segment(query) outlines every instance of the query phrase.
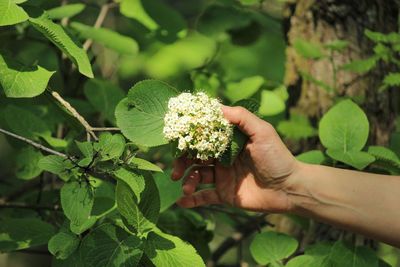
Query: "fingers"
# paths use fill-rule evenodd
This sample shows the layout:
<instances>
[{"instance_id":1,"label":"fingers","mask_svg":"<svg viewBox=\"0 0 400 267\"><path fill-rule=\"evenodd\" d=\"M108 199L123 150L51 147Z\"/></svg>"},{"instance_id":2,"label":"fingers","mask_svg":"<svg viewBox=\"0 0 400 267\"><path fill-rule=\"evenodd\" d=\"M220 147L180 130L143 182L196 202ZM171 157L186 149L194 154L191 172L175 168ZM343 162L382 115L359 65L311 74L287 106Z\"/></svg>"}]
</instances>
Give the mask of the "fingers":
<instances>
[{"instance_id":1,"label":"fingers","mask_svg":"<svg viewBox=\"0 0 400 267\"><path fill-rule=\"evenodd\" d=\"M198 170L194 170L196 171L192 171L185 180L183 185L182 188L184 194L186 195L190 195L194 193L201 179L200 174Z\"/></svg>"},{"instance_id":2,"label":"fingers","mask_svg":"<svg viewBox=\"0 0 400 267\"><path fill-rule=\"evenodd\" d=\"M186 164L184 159L182 158L177 158L173 163L173 170L171 176L172 179L175 180L179 180L183 175L186 168Z\"/></svg>"},{"instance_id":3,"label":"fingers","mask_svg":"<svg viewBox=\"0 0 400 267\"><path fill-rule=\"evenodd\" d=\"M191 208L205 205L218 204L222 204L222 202L217 193L214 189L209 189L205 190L199 191L191 195L185 196L183 197L179 200L177 202L178 205L184 208Z\"/></svg>"},{"instance_id":4,"label":"fingers","mask_svg":"<svg viewBox=\"0 0 400 267\"><path fill-rule=\"evenodd\" d=\"M233 124L238 126L241 131L250 137L255 135L259 132L262 127L266 122L262 120L252 113L246 109L242 107L232 107L223 105L222 110L226 119L228 120Z\"/></svg>"}]
</instances>

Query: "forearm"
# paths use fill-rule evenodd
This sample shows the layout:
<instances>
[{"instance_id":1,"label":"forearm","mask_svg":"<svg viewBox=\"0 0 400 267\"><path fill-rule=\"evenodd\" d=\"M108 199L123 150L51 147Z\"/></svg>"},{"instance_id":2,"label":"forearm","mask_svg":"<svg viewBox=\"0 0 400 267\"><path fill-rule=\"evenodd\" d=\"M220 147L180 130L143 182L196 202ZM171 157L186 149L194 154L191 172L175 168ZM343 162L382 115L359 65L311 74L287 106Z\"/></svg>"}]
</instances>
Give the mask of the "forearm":
<instances>
[{"instance_id":1,"label":"forearm","mask_svg":"<svg viewBox=\"0 0 400 267\"><path fill-rule=\"evenodd\" d=\"M289 180L289 184L286 191L289 197L293 213L304 215L350 230L357 232L393 245L400 246L400 177L394 176L374 174L300 163L298 169Z\"/></svg>"}]
</instances>

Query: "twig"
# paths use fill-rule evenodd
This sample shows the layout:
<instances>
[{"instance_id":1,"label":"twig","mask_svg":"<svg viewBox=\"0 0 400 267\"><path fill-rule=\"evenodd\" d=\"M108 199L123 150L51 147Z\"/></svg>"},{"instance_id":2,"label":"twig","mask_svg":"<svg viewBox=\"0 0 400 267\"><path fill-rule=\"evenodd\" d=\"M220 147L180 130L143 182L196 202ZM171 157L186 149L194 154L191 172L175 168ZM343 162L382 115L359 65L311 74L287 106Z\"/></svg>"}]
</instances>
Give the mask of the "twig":
<instances>
[{"instance_id":1,"label":"twig","mask_svg":"<svg viewBox=\"0 0 400 267\"><path fill-rule=\"evenodd\" d=\"M62 208L58 205L51 206L45 205L33 205L22 203L10 203L4 202L6 203L0 203L0 209L5 208L12 208L25 209L44 210L57 211L61 209Z\"/></svg>"},{"instance_id":2,"label":"twig","mask_svg":"<svg viewBox=\"0 0 400 267\"><path fill-rule=\"evenodd\" d=\"M0 132L7 135L22 141L27 143L43 151L45 151L51 154L52 154L66 158L68 158L68 156L67 155L57 151L44 146L29 139L0 128Z\"/></svg>"},{"instance_id":3,"label":"twig","mask_svg":"<svg viewBox=\"0 0 400 267\"><path fill-rule=\"evenodd\" d=\"M103 23L105 19L110 8L110 4L108 3L103 5L102 6L99 13L97 18L93 27L96 28L100 28ZM91 39L87 39L83 45L83 49L86 51L90 48L93 42L93 40Z\"/></svg>"},{"instance_id":4,"label":"twig","mask_svg":"<svg viewBox=\"0 0 400 267\"><path fill-rule=\"evenodd\" d=\"M116 127L93 127L92 129L94 132L99 131L121 131L121 129Z\"/></svg>"},{"instance_id":5,"label":"twig","mask_svg":"<svg viewBox=\"0 0 400 267\"><path fill-rule=\"evenodd\" d=\"M71 104L62 98L57 92L53 91L51 91L51 95L65 108L71 113L71 115L77 119L85 129L88 135L90 135L93 139L97 141L98 139L96 135L93 131L93 129L90 125L85 119L85 118L80 115L76 110L75 108L71 106Z\"/></svg>"}]
</instances>

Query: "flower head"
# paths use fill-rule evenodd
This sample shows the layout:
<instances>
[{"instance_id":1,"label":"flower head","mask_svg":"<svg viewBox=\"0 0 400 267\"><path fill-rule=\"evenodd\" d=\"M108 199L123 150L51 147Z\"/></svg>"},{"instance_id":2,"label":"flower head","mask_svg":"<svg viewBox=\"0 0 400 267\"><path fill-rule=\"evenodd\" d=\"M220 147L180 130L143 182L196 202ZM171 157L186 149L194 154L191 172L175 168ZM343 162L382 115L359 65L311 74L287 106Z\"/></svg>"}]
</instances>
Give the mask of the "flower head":
<instances>
[{"instance_id":1,"label":"flower head","mask_svg":"<svg viewBox=\"0 0 400 267\"><path fill-rule=\"evenodd\" d=\"M232 125L224 118L219 100L208 97L205 93L200 92L195 94L187 93L182 93L176 97L171 98L168 103L168 111L164 118L164 127L163 132L166 139L170 141L176 141L178 149L184 152L188 152L189 156L202 160L206 160L210 158L219 158L227 148L231 140L233 130Z\"/></svg>"}]
</instances>

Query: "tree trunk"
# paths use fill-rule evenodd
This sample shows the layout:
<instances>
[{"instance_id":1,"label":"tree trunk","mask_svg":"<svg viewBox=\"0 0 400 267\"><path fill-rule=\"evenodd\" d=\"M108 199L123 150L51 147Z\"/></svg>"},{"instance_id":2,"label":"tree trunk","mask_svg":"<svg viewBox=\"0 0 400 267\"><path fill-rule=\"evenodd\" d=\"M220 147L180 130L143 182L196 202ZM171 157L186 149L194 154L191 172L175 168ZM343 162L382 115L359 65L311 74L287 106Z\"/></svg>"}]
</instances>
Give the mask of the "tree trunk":
<instances>
[{"instance_id":1,"label":"tree trunk","mask_svg":"<svg viewBox=\"0 0 400 267\"><path fill-rule=\"evenodd\" d=\"M397 31L398 25L398 6L394 0L359 0L355 1L337 0L299 0L294 4L288 5L285 11L287 15L286 26L288 44L285 82L295 99L291 99L292 108L308 116L316 121L329 109L337 96L347 96L357 99L363 99L362 106L369 119L371 128L370 143L384 145L388 143L390 131L393 127L394 121L395 106L393 101L398 101L398 96L388 90L383 93L377 93L379 88L383 75L389 71L391 66L380 65L374 70L366 75L360 75L346 71L337 70L334 74L333 64L337 67L357 59L363 59L372 54L373 43L365 37L364 30L368 29L385 33ZM328 59L316 60L305 59L298 55L292 46L296 39L300 39L319 44L325 44L338 39L347 41L349 45L344 51L332 53L332 61ZM300 72L309 73L316 79L331 85L335 89L334 93L329 93L314 83L301 78Z\"/></svg>"}]
</instances>

